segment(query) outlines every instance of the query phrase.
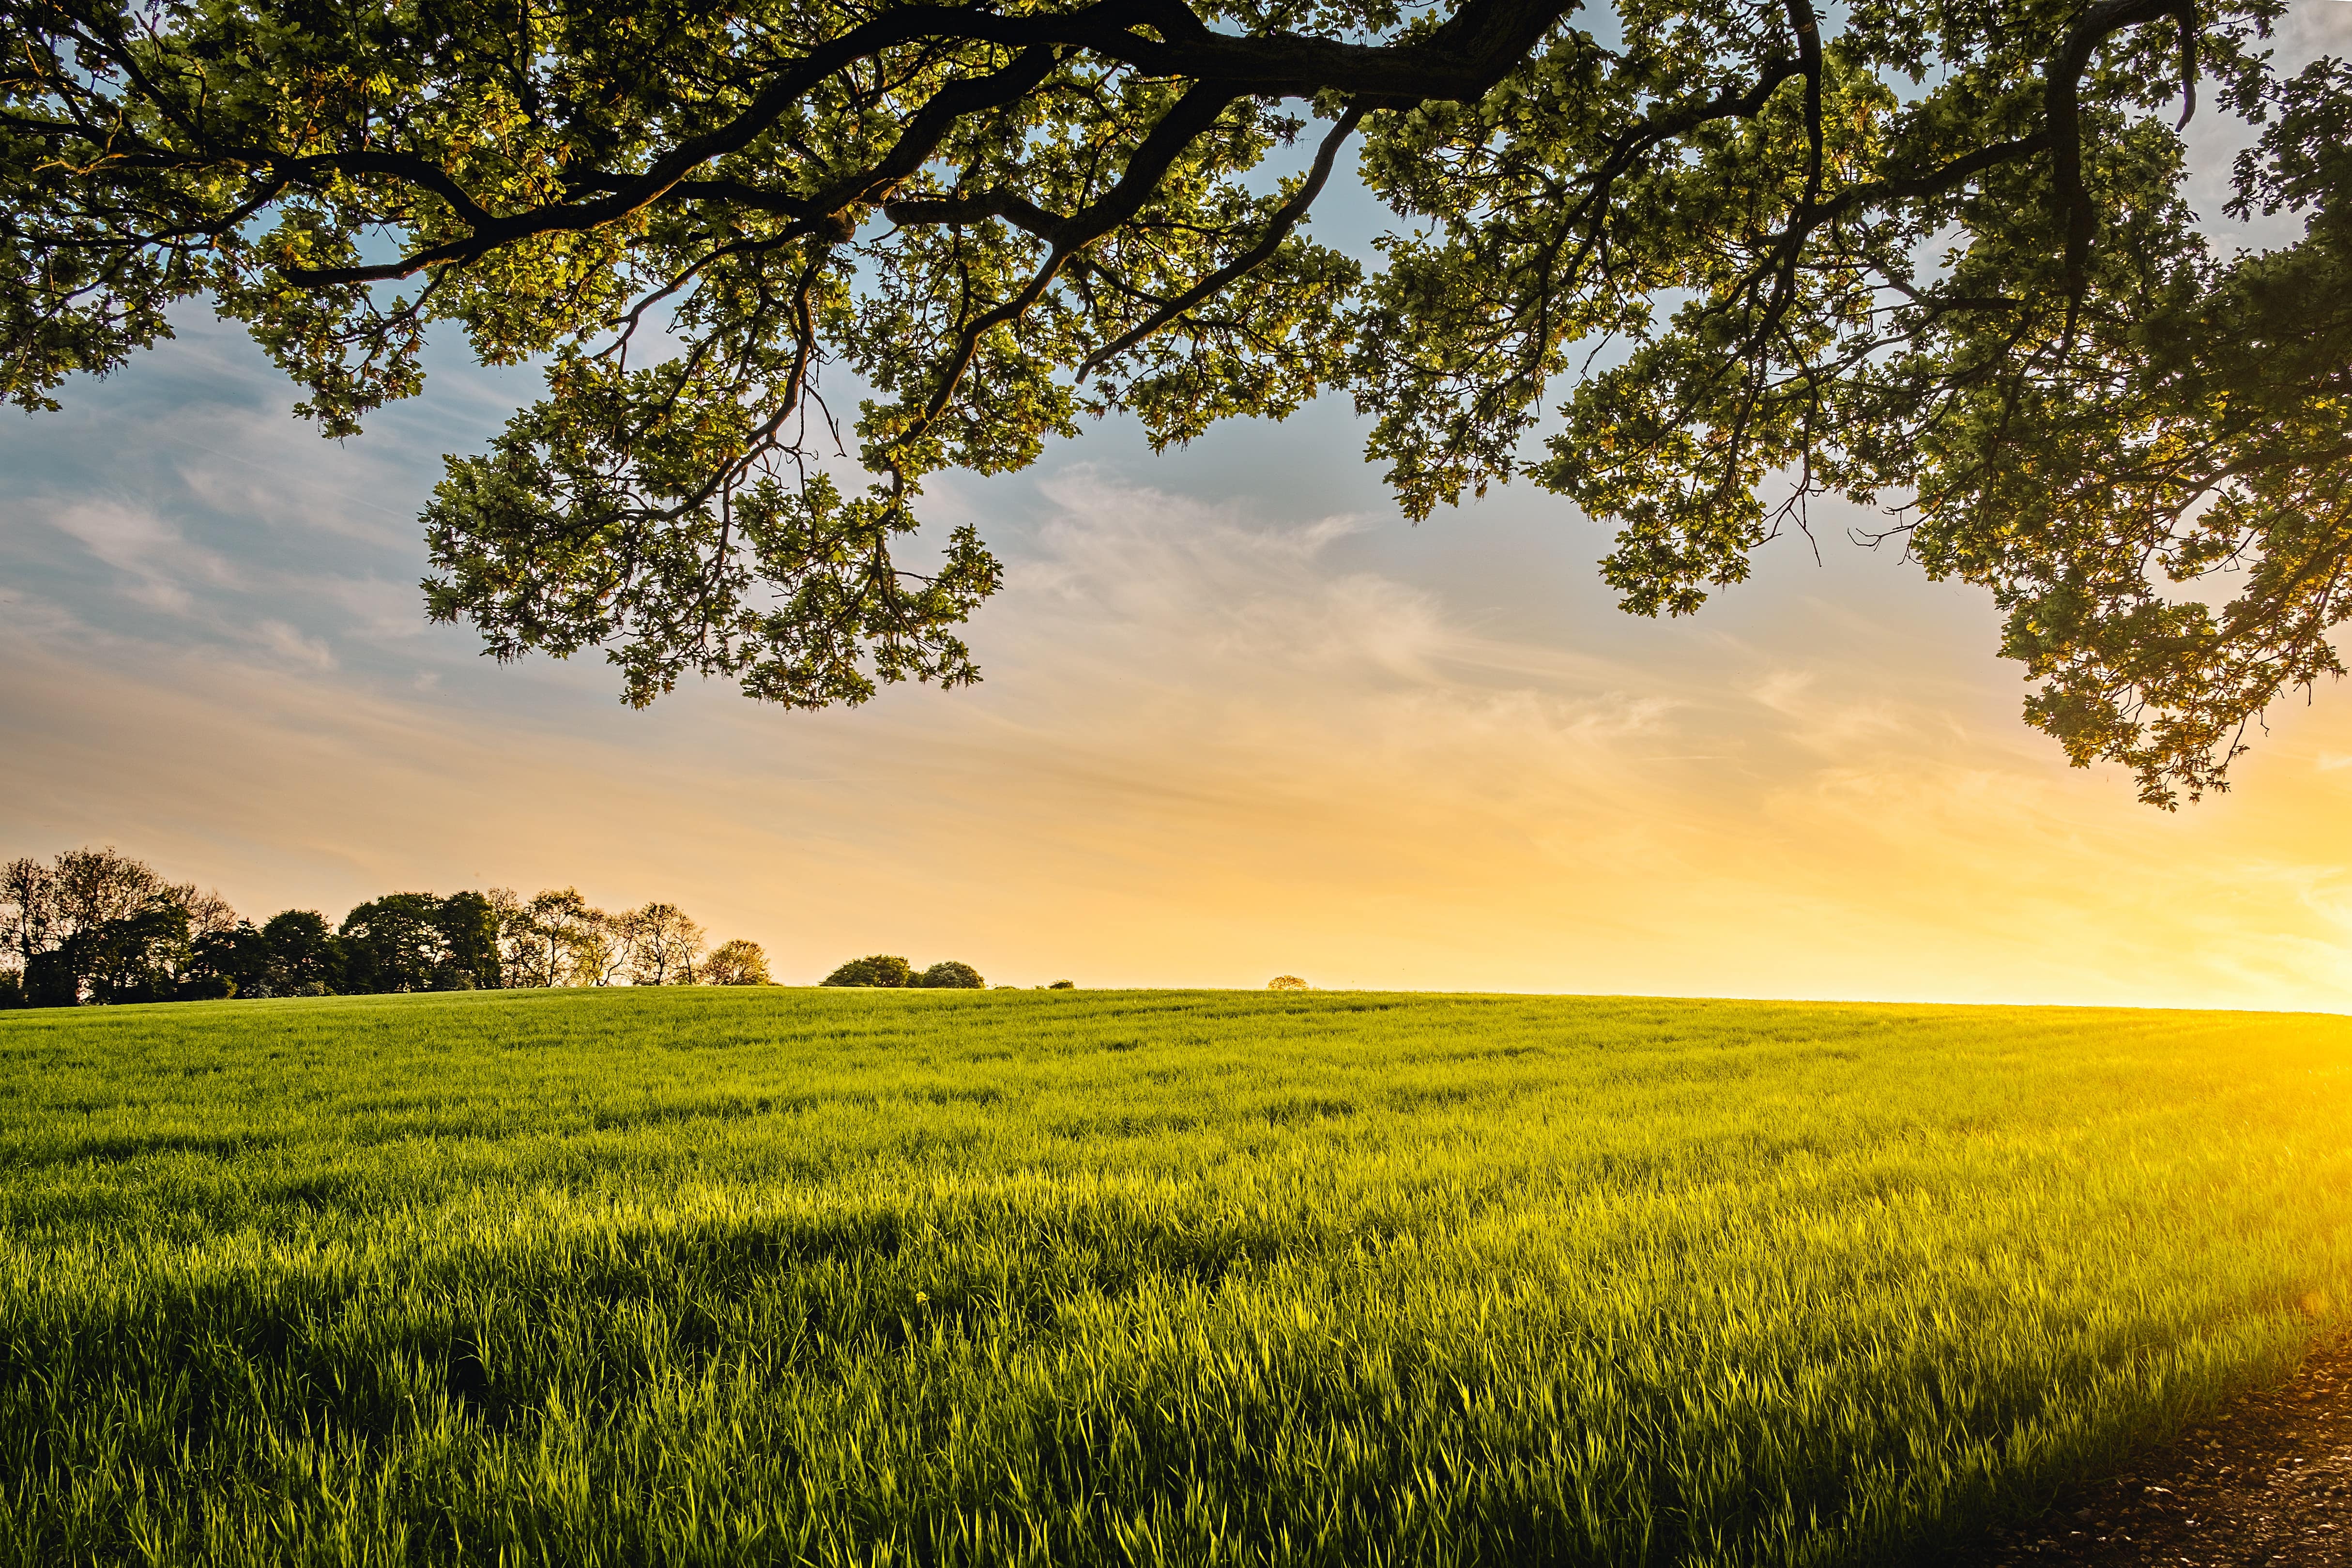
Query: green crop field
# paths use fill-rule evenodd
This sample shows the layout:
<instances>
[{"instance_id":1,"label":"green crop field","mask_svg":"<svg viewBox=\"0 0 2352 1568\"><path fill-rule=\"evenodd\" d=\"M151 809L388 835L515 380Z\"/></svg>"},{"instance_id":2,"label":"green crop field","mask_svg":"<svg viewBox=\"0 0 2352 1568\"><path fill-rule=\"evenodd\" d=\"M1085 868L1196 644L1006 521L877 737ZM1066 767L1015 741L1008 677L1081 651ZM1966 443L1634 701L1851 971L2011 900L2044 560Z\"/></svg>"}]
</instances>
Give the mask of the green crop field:
<instances>
[{"instance_id":1,"label":"green crop field","mask_svg":"<svg viewBox=\"0 0 2352 1568\"><path fill-rule=\"evenodd\" d=\"M64 1563L1882 1563L1933 1553L2289 1364L2352 1304L2352 1019L2293 1016L1359 994L672 990L454 995L82 1009L0 1016L0 1562Z\"/></svg>"}]
</instances>

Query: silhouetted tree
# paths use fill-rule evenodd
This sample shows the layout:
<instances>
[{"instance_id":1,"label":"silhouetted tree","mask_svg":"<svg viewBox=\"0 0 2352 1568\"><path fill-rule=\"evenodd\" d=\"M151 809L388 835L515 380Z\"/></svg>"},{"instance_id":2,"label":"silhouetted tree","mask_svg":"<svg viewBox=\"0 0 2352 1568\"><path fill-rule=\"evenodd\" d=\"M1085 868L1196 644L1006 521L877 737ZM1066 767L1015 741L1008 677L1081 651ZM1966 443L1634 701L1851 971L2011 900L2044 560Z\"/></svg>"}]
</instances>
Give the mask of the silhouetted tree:
<instances>
[{"instance_id":1,"label":"silhouetted tree","mask_svg":"<svg viewBox=\"0 0 2352 1568\"><path fill-rule=\"evenodd\" d=\"M845 962L824 980L823 985L832 987L871 987L901 988L908 986L914 977L911 967L905 957L885 955L874 955Z\"/></svg>"},{"instance_id":2,"label":"silhouetted tree","mask_svg":"<svg viewBox=\"0 0 2352 1568\"><path fill-rule=\"evenodd\" d=\"M427 893L391 894L354 907L342 924L340 931L345 957L345 988L354 992L407 992L431 990L443 967L446 950L439 922L440 900Z\"/></svg>"},{"instance_id":3,"label":"silhouetted tree","mask_svg":"<svg viewBox=\"0 0 2352 1568\"><path fill-rule=\"evenodd\" d=\"M238 925L235 911L218 893L167 883L151 865L107 847L63 851L48 862L21 857L0 867L0 949L19 975L18 994L36 1006L74 1005L78 1001L162 1000L183 995L226 994L228 987L197 960L195 941L225 936Z\"/></svg>"},{"instance_id":4,"label":"silhouetted tree","mask_svg":"<svg viewBox=\"0 0 2352 1568\"><path fill-rule=\"evenodd\" d=\"M59 942L110 921L131 919L147 911L173 890L148 863L120 853L110 845L100 849L86 848L64 852L56 857L54 884L56 904L55 930Z\"/></svg>"},{"instance_id":5,"label":"silhouetted tree","mask_svg":"<svg viewBox=\"0 0 2352 1568\"><path fill-rule=\"evenodd\" d=\"M943 960L931 965L913 982L918 986L933 988L984 988L985 981L977 970L968 964L953 960Z\"/></svg>"},{"instance_id":6,"label":"silhouetted tree","mask_svg":"<svg viewBox=\"0 0 2352 1568\"><path fill-rule=\"evenodd\" d=\"M510 988L539 984L530 977L536 948L536 934L530 922L529 903L511 888L491 887L484 894L497 923L501 986Z\"/></svg>"},{"instance_id":7,"label":"silhouetted tree","mask_svg":"<svg viewBox=\"0 0 2352 1568\"><path fill-rule=\"evenodd\" d=\"M323 995L341 988L344 979L341 944L321 915L314 911L289 910L274 916L260 928L269 953L268 988L273 996Z\"/></svg>"},{"instance_id":8,"label":"silhouetted tree","mask_svg":"<svg viewBox=\"0 0 2352 1568\"><path fill-rule=\"evenodd\" d=\"M54 868L32 857L19 857L0 867L0 934L14 959L13 967L21 974L38 955L48 951L57 944L51 933L58 917Z\"/></svg>"},{"instance_id":9,"label":"silhouetted tree","mask_svg":"<svg viewBox=\"0 0 2352 1568\"><path fill-rule=\"evenodd\" d=\"M110 847L63 851L47 864L27 857L13 861L0 873L0 921L21 966L28 966L36 954L60 949L73 938L109 921L133 917L170 893L171 887L147 863L122 855Z\"/></svg>"},{"instance_id":10,"label":"silhouetted tree","mask_svg":"<svg viewBox=\"0 0 2352 1568\"><path fill-rule=\"evenodd\" d=\"M166 895L188 913L189 936L192 942L233 932L242 922L230 904L216 889L200 891L191 884L170 884L165 890Z\"/></svg>"},{"instance_id":11,"label":"silhouetted tree","mask_svg":"<svg viewBox=\"0 0 2352 1568\"><path fill-rule=\"evenodd\" d=\"M89 1002L103 1005L171 1000L179 998L184 973L192 956L187 910L170 897L160 897L131 915L100 921L77 933L60 949Z\"/></svg>"},{"instance_id":12,"label":"silhouetted tree","mask_svg":"<svg viewBox=\"0 0 2352 1568\"><path fill-rule=\"evenodd\" d=\"M489 899L479 892L466 891L454 894L441 900L435 920L442 938L443 953L435 983L438 988L499 988L504 982L500 916Z\"/></svg>"},{"instance_id":13,"label":"silhouetted tree","mask_svg":"<svg viewBox=\"0 0 2352 1568\"><path fill-rule=\"evenodd\" d=\"M316 911L288 910L258 927L241 920L220 894L165 881L151 866L111 850L84 848L45 861L26 857L0 864L0 1007L237 996L250 998L531 986L693 983L704 956L704 930L674 904L657 901L615 916L590 905L576 889L546 890L526 902L511 890L390 894L353 907L338 932ZM768 983L764 956L754 943L736 943L721 968L729 983Z\"/></svg>"},{"instance_id":14,"label":"silhouetted tree","mask_svg":"<svg viewBox=\"0 0 2352 1568\"><path fill-rule=\"evenodd\" d=\"M271 979L273 965L269 943L261 930L242 920L227 930L208 932L193 937L189 982L183 991L193 999L200 996L264 998L276 994Z\"/></svg>"}]
</instances>

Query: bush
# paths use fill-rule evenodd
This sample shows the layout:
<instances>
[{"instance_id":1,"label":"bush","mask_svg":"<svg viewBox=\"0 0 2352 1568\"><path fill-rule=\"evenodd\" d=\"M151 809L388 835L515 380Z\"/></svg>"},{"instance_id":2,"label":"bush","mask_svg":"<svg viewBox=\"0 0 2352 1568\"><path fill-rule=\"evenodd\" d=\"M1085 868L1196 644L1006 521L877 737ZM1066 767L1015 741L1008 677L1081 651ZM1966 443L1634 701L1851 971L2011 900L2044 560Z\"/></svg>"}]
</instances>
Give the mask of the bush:
<instances>
[{"instance_id":1,"label":"bush","mask_svg":"<svg viewBox=\"0 0 2352 1568\"><path fill-rule=\"evenodd\" d=\"M904 988L913 983L913 972L908 961L902 956L876 955L845 962L822 982L824 986Z\"/></svg>"},{"instance_id":2,"label":"bush","mask_svg":"<svg viewBox=\"0 0 2352 1568\"><path fill-rule=\"evenodd\" d=\"M23 1006L24 998L20 977L15 971L0 970L0 1010Z\"/></svg>"},{"instance_id":3,"label":"bush","mask_svg":"<svg viewBox=\"0 0 2352 1568\"><path fill-rule=\"evenodd\" d=\"M772 983L763 950L759 944L738 937L723 943L708 956L702 966L702 984L733 986L766 985Z\"/></svg>"},{"instance_id":4,"label":"bush","mask_svg":"<svg viewBox=\"0 0 2352 1568\"><path fill-rule=\"evenodd\" d=\"M1312 988L1308 982L1297 976L1286 974L1277 976L1268 982L1268 989L1275 990L1307 990Z\"/></svg>"},{"instance_id":5,"label":"bush","mask_svg":"<svg viewBox=\"0 0 2352 1568\"><path fill-rule=\"evenodd\" d=\"M968 964L953 960L942 960L932 965L913 982L921 987L938 988L985 988L985 981L976 969Z\"/></svg>"},{"instance_id":6,"label":"bush","mask_svg":"<svg viewBox=\"0 0 2352 1568\"><path fill-rule=\"evenodd\" d=\"M1046 988L1053 989L1072 989L1076 988L1073 981L1066 979L1058 979L1049 985Z\"/></svg>"}]
</instances>

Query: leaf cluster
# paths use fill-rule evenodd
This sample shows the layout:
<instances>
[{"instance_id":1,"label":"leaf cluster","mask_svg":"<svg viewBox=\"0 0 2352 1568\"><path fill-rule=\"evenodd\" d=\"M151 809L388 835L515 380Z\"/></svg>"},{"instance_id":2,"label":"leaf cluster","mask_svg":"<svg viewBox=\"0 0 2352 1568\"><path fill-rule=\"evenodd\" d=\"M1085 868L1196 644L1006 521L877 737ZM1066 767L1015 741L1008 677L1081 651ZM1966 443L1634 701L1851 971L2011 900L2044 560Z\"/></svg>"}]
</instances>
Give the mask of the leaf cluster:
<instances>
[{"instance_id":1,"label":"leaf cluster","mask_svg":"<svg viewBox=\"0 0 2352 1568\"><path fill-rule=\"evenodd\" d=\"M1409 516L1525 476L1619 530L1602 572L1636 613L1690 613L1826 496L1895 508L1888 531L1933 571L1990 587L2034 690L2025 710L2079 761L2122 760L2158 804L2221 786L2246 725L2284 689L2334 672L2352 525L2343 497L2350 76L2334 60L2281 79L2263 46L2284 0L1868 0L1825 14L1810 0L1460 0L1410 11L1383 0L992 0L941 6L878 0L5 0L0 37L0 392L27 409L168 334L171 306L201 296L247 325L334 436L419 386L425 333L446 322L486 364L539 363L547 391L478 454L455 456L426 513L428 612L478 628L494 655L603 650L634 705L706 674L794 707L864 702L884 683L977 679L961 628L1003 573L972 529L919 539L924 482L943 470L1015 471L1085 417L1126 413L1159 444L1346 390ZM2234 176L2238 208L2303 214L2305 238L2269 255L2216 255L2185 201L2182 124L2200 108L2260 128ZM1311 208L1349 165L1397 216L1372 267L1307 237Z\"/></svg>"}]
</instances>

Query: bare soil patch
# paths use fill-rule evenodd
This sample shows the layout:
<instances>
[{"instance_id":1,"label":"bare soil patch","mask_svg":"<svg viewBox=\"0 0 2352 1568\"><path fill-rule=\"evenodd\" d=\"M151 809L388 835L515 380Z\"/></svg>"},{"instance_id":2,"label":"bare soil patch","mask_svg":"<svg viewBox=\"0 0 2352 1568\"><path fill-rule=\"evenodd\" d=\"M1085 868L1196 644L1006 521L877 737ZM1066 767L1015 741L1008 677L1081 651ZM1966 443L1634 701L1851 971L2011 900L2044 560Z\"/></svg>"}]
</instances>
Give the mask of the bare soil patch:
<instances>
[{"instance_id":1,"label":"bare soil patch","mask_svg":"<svg viewBox=\"0 0 2352 1568\"><path fill-rule=\"evenodd\" d=\"M2071 1490L2038 1521L2002 1533L1980 1560L1981 1568L2052 1568L2055 1565L2194 1565L2198 1568L2352 1568L2352 1335L2320 1347L2283 1386L2250 1395L2116 1477Z\"/></svg>"}]
</instances>

